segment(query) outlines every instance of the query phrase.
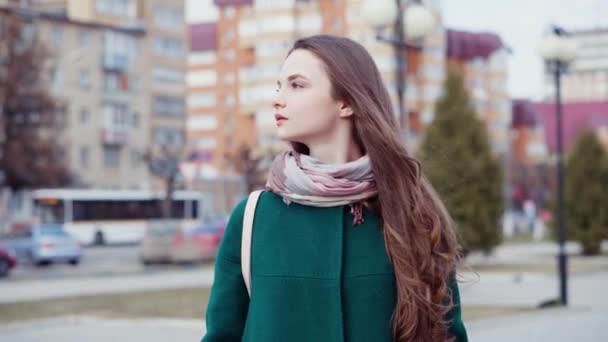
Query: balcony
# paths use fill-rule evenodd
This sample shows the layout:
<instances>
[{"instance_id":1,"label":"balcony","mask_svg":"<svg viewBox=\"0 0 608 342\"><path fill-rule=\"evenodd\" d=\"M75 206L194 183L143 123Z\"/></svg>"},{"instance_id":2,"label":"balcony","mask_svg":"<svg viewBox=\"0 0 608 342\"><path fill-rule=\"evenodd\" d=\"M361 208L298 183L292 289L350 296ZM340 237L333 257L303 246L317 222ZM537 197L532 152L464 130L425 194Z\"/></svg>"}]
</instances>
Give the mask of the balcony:
<instances>
[{"instance_id":1,"label":"balcony","mask_svg":"<svg viewBox=\"0 0 608 342\"><path fill-rule=\"evenodd\" d=\"M129 60L128 56L124 55L105 53L103 57L103 70L107 71L124 72L128 71L129 65Z\"/></svg>"},{"instance_id":2,"label":"balcony","mask_svg":"<svg viewBox=\"0 0 608 342\"><path fill-rule=\"evenodd\" d=\"M129 139L129 135L127 130L123 129L111 128L104 128L101 133L101 137L103 145L118 146L122 146L127 144Z\"/></svg>"}]
</instances>

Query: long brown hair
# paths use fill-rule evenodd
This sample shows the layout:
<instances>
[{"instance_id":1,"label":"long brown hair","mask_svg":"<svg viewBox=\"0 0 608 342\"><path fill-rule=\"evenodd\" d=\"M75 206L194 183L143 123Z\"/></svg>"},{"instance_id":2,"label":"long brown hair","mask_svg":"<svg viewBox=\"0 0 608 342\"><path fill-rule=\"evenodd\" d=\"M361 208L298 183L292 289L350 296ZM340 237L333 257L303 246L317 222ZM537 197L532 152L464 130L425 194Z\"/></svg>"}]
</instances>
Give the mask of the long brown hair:
<instances>
[{"instance_id":1,"label":"long brown hair","mask_svg":"<svg viewBox=\"0 0 608 342\"><path fill-rule=\"evenodd\" d=\"M397 289L397 301L392 322L393 338L397 341L449 341L445 318L452 305L449 281L454 275L459 249L452 221L443 203L423 173L419 162L409 154L401 140L398 123L393 112L390 98L374 60L363 46L347 38L325 35L317 35L296 41L289 53L299 49L308 50L322 60L332 85L332 96L349 104L353 111L353 137L363 152L369 155L377 183L379 208L382 218L386 249L394 269ZM298 142L292 144L293 148L300 153L308 153L308 147Z\"/></svg>"}]
</instances>

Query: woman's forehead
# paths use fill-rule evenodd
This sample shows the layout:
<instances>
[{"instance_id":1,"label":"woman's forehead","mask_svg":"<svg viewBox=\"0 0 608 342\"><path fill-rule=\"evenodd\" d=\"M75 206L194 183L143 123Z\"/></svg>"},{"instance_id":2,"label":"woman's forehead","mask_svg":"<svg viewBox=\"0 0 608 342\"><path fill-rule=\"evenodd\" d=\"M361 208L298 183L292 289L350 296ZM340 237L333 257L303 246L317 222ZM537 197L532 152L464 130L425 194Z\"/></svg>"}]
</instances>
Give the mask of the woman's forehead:
<instances>
[{"instance_id":1,"label":"woman's forehead","mask_svg":"<svg viewBox=\"0 0 608 342\"><path fill-rule=\"evenodd\" d=\"M309 51L301 49L293 51L285 60L281 69L280 76L280 80L286 80L293 75L300 75L309 79L314 79L326 77L326 74L324 68L323 63L316 55Z\"/></svg>"}]
</instances>

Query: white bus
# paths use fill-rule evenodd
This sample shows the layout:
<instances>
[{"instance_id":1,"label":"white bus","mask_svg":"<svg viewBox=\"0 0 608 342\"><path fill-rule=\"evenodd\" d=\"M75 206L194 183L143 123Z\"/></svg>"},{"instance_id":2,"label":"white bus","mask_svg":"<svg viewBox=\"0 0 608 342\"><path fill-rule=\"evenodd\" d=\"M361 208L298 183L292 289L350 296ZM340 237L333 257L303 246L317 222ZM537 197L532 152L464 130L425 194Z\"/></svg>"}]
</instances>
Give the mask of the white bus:
<instances>
[{"instance_id":1,"label":"white bus","mask_svg":"<svg viewBox=\"0 0 608 342\"><path fill-rule=\"evenodd\" d=\"M67 231L77 238L82 244L108 244L137 243L143 238L146 227L150 221L163 219L162 206L164 194L147 191L131 190L63 189L40 189L32 192L35 219L42 223L62 223ZM172 203L172 218L185 225L196 225L202 216L205 199L205 194L197 191L179 191L174 191Z\"/></svg>"}]
</instances>

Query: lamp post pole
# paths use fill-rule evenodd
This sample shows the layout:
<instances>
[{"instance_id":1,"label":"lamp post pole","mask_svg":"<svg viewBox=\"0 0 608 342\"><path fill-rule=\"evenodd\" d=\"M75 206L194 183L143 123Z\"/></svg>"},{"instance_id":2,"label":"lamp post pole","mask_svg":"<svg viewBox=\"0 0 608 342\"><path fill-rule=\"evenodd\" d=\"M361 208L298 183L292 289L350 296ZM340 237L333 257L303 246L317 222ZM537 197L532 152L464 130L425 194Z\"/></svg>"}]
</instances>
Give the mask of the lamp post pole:
<instances>
[{"instance_id":1,"label":"lamp post pole","mask_svg":"<svg viewBox=\"0 0 608 342\"><path fill-rule=\"evenodd\" d=\"M419 49L421 40L435 30L436 22L434 14L429 10L420 4L420 0L367 0L362 11L368 22L376 31L376 40L390 44L393 48L396 68L395 79L398 117L402 138L407 145L410 141L409 112L406 107L405 95L406 89L408 64L407 53L408 48ZM387 37L381 33L386 28L391 28L393 34Z\"/></svg>"},{"instance_id":2,"label":"lamp post pole","mask_svg":"<svg viewBox=\"0 0 608 342\"><path fill-rule=\"evenodd\" d=\"M407 47L405 38L405 34L403 26L404 22L403 13L401 9L401 0L396 0L398 10L398 14L394 25L395 37L395 42L392 43L394 49L396 66L397 66L395 75L396 79L397 105L399 113L399 122L401 129L402 138L408 146L410 136L409 127L409 113L406 107L405 99L406 85L407 61Z\"/></svg>"},{"instance_id":3,"label":"lamp post pole","mask_svg":"<svg viewBox=\"0 0 608 342\"><path fill-rule=\"evenodd\" d=\"M557 212L558 236L558 246L559 248L557 257L559 280L559 304L566 306L568 303L568 271L567 266L568 260L568 256L565 249L566 235L565 228L564 195L563 126L563 110L561 88L561 78L562 74L566 69L569 61L573 60L576 56L577 47L575 43L567 37L565 30L555 25L551 30L550 34L545 38L541 44L541 53L545 59L547 68L551 71L554 80L555 90L555 100L557 153Z\"/></svg>"},{"instance_id":4,"label":"lamp post pole","mask_svg":"<svg viewBox=\"0 0 608 342\"><path fill-rule=\"evenodd\" d=\"M565 250L565 238L564 203L564 175L563 152L563 119L561 93L561 76L563 65L563 61L556 60L554 64L555 98L556 111L557 137L557 183L558 210L557 214L559 247L558 258L558 266L560 289L560 301L562 305L568 305L567 286L567 254Z\"/></svg>"}]
</instances>

